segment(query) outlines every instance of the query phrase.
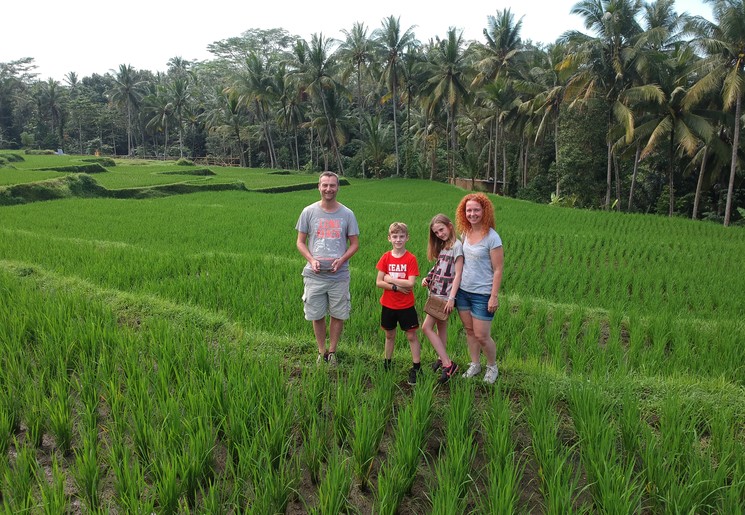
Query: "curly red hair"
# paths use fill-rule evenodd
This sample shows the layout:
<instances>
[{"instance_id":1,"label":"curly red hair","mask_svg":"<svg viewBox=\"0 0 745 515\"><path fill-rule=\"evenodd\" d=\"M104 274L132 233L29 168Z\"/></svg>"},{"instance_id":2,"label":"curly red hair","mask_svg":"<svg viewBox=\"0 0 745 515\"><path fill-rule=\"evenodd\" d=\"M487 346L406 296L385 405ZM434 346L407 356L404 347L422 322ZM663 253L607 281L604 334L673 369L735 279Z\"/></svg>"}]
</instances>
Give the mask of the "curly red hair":
<instances>
[{"instance_id":1,"label":"curly red hair","mask_svg":"<svg viewBox=\"0 0 745 515\"><path fill-rule=\"evenodd\" d=\"M468 234L472 229L471 223L466 219L466 203L469 201L475 201L479 203L483 209L482 226L485 235L490 228L495 230L495 217L493 204L486 194L482 193L470 193L463 197L456 210L456 223L457 229L460 234Z\"/></svg>"}]
</instances>

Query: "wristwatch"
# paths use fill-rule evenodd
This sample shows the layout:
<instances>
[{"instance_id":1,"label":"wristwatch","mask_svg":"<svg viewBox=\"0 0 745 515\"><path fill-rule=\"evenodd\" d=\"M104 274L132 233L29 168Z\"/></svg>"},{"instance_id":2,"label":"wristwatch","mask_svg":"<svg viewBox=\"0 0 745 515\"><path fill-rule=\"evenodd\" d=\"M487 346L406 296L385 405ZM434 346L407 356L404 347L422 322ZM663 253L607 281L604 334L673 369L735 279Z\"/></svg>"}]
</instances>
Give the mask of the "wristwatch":
<instances>
[{"instance_id":1,"label":"wristwatch","mask_svg":"<svg viewBox=\"0 0 745 515\"><path fill-rule=\"evenodd\" d=\"M395 284L393 284L391 288L393 292L396 292L398 289L397 285Z\"/></svg>"}]
</instances>

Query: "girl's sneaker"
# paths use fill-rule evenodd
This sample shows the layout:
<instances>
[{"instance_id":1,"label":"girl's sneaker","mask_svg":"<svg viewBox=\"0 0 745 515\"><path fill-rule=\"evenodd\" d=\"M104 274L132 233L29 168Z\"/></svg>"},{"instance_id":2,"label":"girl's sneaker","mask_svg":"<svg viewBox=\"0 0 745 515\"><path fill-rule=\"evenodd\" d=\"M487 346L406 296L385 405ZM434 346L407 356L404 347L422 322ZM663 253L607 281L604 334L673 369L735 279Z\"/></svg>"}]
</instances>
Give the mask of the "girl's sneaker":
<instances>
[{"instance_id":1,"label":"girl's sneaker","mask_svg":"<svg viewBox=\"0 0 745 515\"><path fill-rule=\"evenodd\" d=\"M441 385L449 381L451 377L455 375L459 369L458 365L454 362L451 362L451 365L448 367L443 367L442 370L441 375L438 381Z\"/></svg>"},{"instance_id":2,"label":"girl's sneaker","mask_svg":"<svg viewBox=\"0 0 745 515\"><path fill-rule=\"evenodd\" d=\"M469 365L468 369L466 371L463 375L464 378L471 378L477 375L481 372L481 365L478 363L473 363L472 361Z\"/></svg>"},{"instance_id":3,"label":"girl's sneaker","mask_svg":"<svg viewBox=\"0 0 745 515\"><path fill-rule=\"evenodd\" d=\"M438 358L432 365L432 370L435 372L441 368L442 367L442 363L441 359Z\"/></svg>"},{"instance_id":4,"label":"girl's sneaker","mask_svg":"<svg viewBox=\"0 0 745 515\"><path fill-rule=\"evenodd\" d=\"M485 374L484 378L484 382L491 384L495 382L498 376L498 367L496 364L491 366L487 365Z\"/></svg>"}]
</instances>

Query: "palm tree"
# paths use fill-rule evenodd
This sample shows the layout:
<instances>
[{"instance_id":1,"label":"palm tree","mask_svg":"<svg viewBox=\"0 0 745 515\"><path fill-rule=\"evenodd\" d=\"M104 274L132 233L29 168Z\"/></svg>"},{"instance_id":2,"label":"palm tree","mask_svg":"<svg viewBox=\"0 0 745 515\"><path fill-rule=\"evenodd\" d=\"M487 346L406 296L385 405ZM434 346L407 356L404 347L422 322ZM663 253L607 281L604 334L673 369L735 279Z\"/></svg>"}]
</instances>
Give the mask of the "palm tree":
<instances>
[{"instance_id":1,"label":"palm tree","mask_svg":"<svg viewBox=\"0 0 745 515\"><path fill-rule=\"evenodd\" d=\"M455 179L455 157L458 151L457 136L457 123L458 107L464 102L470 101L471 94L468 87L469 81L467 75L468 68L465 57L462 33L456 33L456 28L449 28L446 40L438 41L431 55L431 60L426 64L430 71L430 77L424 91L431 97L430 106L440 103L444 103L447 109L450 132L450 162L449 176Z\"/></svg>"},{"instance_id":2,"label":"palm tree","mask_svg":"<svg viewBox=\"0 0 745 515\"><path fill-rule=\"evenodd\" d=\"M261 128L270 162L270 167L274 169L277 165L276 153L273 140L269 113L273 111L273 102L276 96L275 86L273 82L272 69L274 65L271 57L263 57L251 52L245 60L243 68L239 72L233 85L228 88L228 92L237 94L240 102L244 104L247 109L253 109L261 124Z\"/></svg>"},{"instance_id":3,"label":"palm tree","mask_svg":"<svg viewBox=\"0 0 745 515\"><path fill-rule=\"evenodd\" d=\"M183 140L183 136L184 120L188 113L190 106L190 100L191 96L189 79L184 76L178 76L168 84L167 92L172 108L173 115L175 116L179 133L179 157L183 158L184 145Z\"/></svg>"},{"instance_id":4,"label":"palm tree","mask_svg":"<svg viewBox=\"0 0 745 515\"><path fill-rule=\"evenodd\" d=\"M401 100L406 103L406 122L405 145L406 154L405 159L405 175L409 175L412 170L411 162L412 132L412 107L417 100L422 101L421 94L423 89L429 78L429 70L423 65L425 62L425 57L421 47L412 45L402 54L402 64L400 68L400 76L402 84L401 91Z\"/></svg>"},{"instance_id":5,"label":"palm tree","mask_svg":"<svg viewBox=\"0 0 745 515\"><path fill-rule=\"evenodd\" d=\"M56 137L56 144L58 147L62 145L64 124L65 110L64 106L65 98L65 91L56 80L50 78L45 82L39 82L39 89L38 100L40 112L48 116L51 124L51 131Z\"/></svg>"},{"instance_id":6,"label":"palm tree","mask_svg":"<svg viewBox=\"0 0 745 515\"><path fill-rule=\"evenodd\" d=\"M498 10L496 16L491 15L487 16L487 27L483 31L486 42L477 44L475 48L477 59L475 66L478 72L473 81L473 86L479 86L494 80L499 76L509 75L511 70L516 68L522 58L523 48L520 33L522 26L522 18L516 22L512 11L508 8L503 10Z\"/></svg>"},{"instance_id":7,"label":"palm tree","mask_svg":"<svg viewBox=\"0 0 745 515\"><path fill-rule=\"evenodd\" d=\"M521 38L522 19L516 21L509 8L496 11L496 16L492 15L487 16L487 26L483 31L485 43L477 43L474 47L476 61L474 65L477 72L471 84L471 88L482 88L475 91L486 107L493 110L493 115L484 117L484 123L490 123L493 143L492 156L494 171L493 193L497 193L498 166L500 147L502 151L502 171L503 195L507 193L507 182L506 147L503 140L505 131L502 124L505 110L511 109L517 99L512 79L524 65L524 48Z\"/></svg>"},{"instance_id":8,"label":"palm tree","mask_svg":"<svg viewBox=\"0 0 745 515\"><path fill-rule=\"evenodd\" d=\"M279 99L278 118L286 130L292 130L292 136L294 144L294 159L296 170L300 169L299 141L298 134L298 129L305 119L304 107L300 90L297 84L290 75L286 73L284 66L280 67L284 76L276 78L280 88Z\"/></svg>"},{"instance_id":9,"label":"palm tree","mask_svg":"<svg viewBox=\"0 0 745 515\"><path fill-rule=\"evenodd\" d=\"M350 31L342 30L346 38L341 44L337 52L340 60L348 65L347 71L352 69L356 75L356 100L359 123L359 133L362 134L363 126L364 98L362 94L363 77L363 73L372 62L376 53L375 42L368 37L366 28L364 23L356 22Z\"/></svg>"},{"instance_id":10,"label":"palm tree","mask_svg":"<svg viewBox=\"0 0 745 515\"><path fill-rule=\"evenodd\" d=\"M394 143L396 162L396 176L400 176L400 165L397 115L398 105L399 69L403 53L407 48L418 45L413 30L413 26L401 33L400 18L390 16L382 21L382 27L373 31L373 38L379 43L384 54L384 71L381 77L391 94L394 131Z\"/></svg>"},{"instance_id":11,"label":"palm tree","mask_svg":"<svg viewBox=\"0 0 745 515\"><path fill-rule=\"evenodd\" d=\"M132 117L142 98L144 82L136 80L134 68L130 65L121 64L114 78L114 85L111 93L113 102L121 106L125 106L127 118L127 135L128 155L133 155Z\"/></svg>"},{"instance_id":12,"label":"palm tree","mask_svg":"<svg viewBox=\"0 0 745 515\"><path fill-rule=\"evenodd\" d=\"M146 124L146 128L156 131L163 131L164 135L164 146L163 159L165 160L168 155L169 131L169 122L173 115L174 110L173 105L168 96L167 90L164 85L156 85L156 92L143 98L143 102L148 118Z\"/></svg>"},{"instance_id":13,"label":"palm tree","mask_svg":"<svg viewBox=\"0 0 745 515\"><path fill-rule=\"evenodd\" d=\"M642 4L637 0L583 0L574 5L570 13L584 17L586 28L596 33L596 38L573 30L562 37L562 41L570 45L571 50L566 62L577 66L578 71L567 83L567 96L574 102L603 101L607 107L607 166L605 208L611 209L611 192L614 155L612 138L615 124L619 124L624 133L625 142L629 144L633 140L634 128L634 113L629 105L642 101L653 101L661 97L660 89L653 85L636 83L633 47L643 31L636 19Z\"/></svg>"},{"instance_id":14,"label":"palm tree","mask_svg":"<svg viewBox=\"0 0 745 515\"><path fill-rule=\"evenodd\" d=\"M729 111L734 107L734 116L731 140L732 144L730 170L724 218L724 226L730 225L735 178L737 170L742 106L742 97L745 92L745 0L706 0L712 7L714 23L700 17L691 24L697 36L693 41L705 51L707 55L703 62L703 76L691 89L690 93L694 99L701 99L710 91L721 91L724 110Z\"/></svg>"},{"instance_id":15,"label":"palm tree","mask_svg":"<svg viewBox=\"0 0 745 515\"><path fill-rule=\"evenodd\" d=\"M655 102L647 105L646 110L648 114L646 122L636 128L641 138L649 137L646 145L642 150L639 158L643 159L659 146L667 146L668 157L669 216L674 215L674 176L676 147L690 157L694 156L702 141L708 141L713 133L707 119L694 111L697 100L690 94L688 80L691 74L695 56L691 47L681 47L666 55L664 61L658 63L656 76L660 88L665 97L661 103Z\"/></svg>"},{"instance_id":16,"label":"palm tree","mask_svg":"<svg viewBox=\"0 0 745 515\"><path fill-rule=\"evenodd\" d=\"M363 177L365 168L369 174L377 178L381 178L381 173L385 166L385 161L389 151L390 137L390 126L382 123L379 115L372 115L364 117L364 138L362 143L361 152L364 158L363 163Z\"/></svg>"},{"instance_id":17,"label":"palm tree","mask_svg":"<svg viewBox=\"0 0 745 515\"><path fill-rule=\"evenodd\" d=\"M328 94L334 95L343 88L336 78L336 73L338 62L332 50L333 40L326 38L321 34L312 34L310 45L303 41L299 41L295 48L295 69L290 72L297 75L303 87L322 108L325 120L325 125L328 130L327 135L336 158L339 171L343 176L344 169L334 128L327 103Z\"/></svg>"},{"instance_id":18,"label":"palm tree","mask_svg":"<svg viewBox=\"0 0 745 515\"><path fill-rule=\"evenodd\" d=\"M559 165L559 129L561 112L564 102L567 82L575 70L565 65L564 60L566 49L564 45L557 43L549 45L543 52L536 52L537 57L543 62L538 66L532 67L529 71L528 81L523 81L523 89L535 90L535 95L531 100L532 108L540 120L536 129L536 142L545 132L549 126L553 125L554 137L554 160L556 172L556 179L555 196L560 196L561 174L561 169Z\"/></svg>"}]
</instances>

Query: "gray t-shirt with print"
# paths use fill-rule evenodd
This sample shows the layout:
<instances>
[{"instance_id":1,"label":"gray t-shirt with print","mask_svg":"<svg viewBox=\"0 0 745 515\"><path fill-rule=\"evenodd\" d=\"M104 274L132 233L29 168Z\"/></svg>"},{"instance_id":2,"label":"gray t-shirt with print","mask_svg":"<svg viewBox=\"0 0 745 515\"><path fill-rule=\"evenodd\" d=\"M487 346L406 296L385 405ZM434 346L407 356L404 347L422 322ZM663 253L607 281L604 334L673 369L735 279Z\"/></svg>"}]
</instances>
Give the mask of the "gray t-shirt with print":
<instances>
[{"instance_id":1,"label":"gray t-shirt with print","mask_svg":"<svg viewBox=\"0 0 745 515\"><path fill-rule=\"evenodd\" d=\"M491 250L502 246L502 241L499 235L493 229L489 229L488 234L477 243L473 244L469 244L466 237L463 242L464 264L460 289L472 293L490 295L493 281L493 277L494 271L491 262L490 254Z\"/></svg>"},{"instance_id":2,"label":"gray t-shirt with print","mask_svg":"<svg viewBox=\"0 0 745 515\"><path fill-rule=\"evenodd\" d=\"M334 273L330 272L331 263L346 253L348 237L359 235L359 228L354 213L344 205L340 204L337 210L329 213L320 208L320 202L316 202L303 209L296 225L296 231L307 234L306 244L313 257L321 263L321 271L317 274L313 272L309 263L304 267L302 275L326 280L347 280L349 276L348 262L346 262Z\"/></svg>"}]
</instances>

